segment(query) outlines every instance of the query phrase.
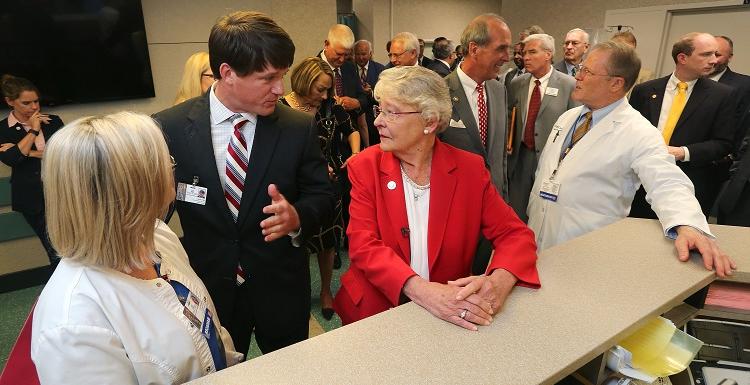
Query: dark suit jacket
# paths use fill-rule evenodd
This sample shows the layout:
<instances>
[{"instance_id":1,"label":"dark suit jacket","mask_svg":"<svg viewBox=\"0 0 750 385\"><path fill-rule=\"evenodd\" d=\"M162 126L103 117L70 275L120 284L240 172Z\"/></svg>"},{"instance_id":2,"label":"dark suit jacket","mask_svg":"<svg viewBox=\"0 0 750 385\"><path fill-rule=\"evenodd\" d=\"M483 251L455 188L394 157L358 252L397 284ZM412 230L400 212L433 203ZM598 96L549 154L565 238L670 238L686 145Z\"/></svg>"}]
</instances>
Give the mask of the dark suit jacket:
<instances>
[{"instance_id":1,"label":"dark suit jacket","mask_svg":"<svg viewBox=\"0 0 750 385\"><path fill-rule=\"evenodd\" d=\"M736 101L732 99L733 90L729 87L705 78L699 77L678 121L670 141L669 146L686 146L690 154L690 162L676 162L694 184L696 196L705 212L712 205L721 182L715 177L717 169L714 163L730 153L735 129L735 115ZM634 86L629 103L656 127L658 123L665 91L670 75Z\"/></svg>"},{"instance_id":2,"label":"dark suit jacket","mask_svg":"<svg viewBox=\"0 0 750 385\"><path fill-rule=\"evenodd\" d=\"M736 115L738 124L750 109L750 76L737 73L728 68L718 82L727 85L735 89L735 94L738 101L737 106L738 106ZM735 133L734 141L735 145L735 150L739 148L741 142L745 135L744 131L745 127L739 126Z\"/></svg>"},{"instance_id":3,"label":"dark suit jacket","mask_svg":"<svg viewBox=\"0 0 750 385\"><path fill-rule=\"evenodd\" d=\"M444 63L438 60L434 60L429 64L425 66L425 67L437 73L443 77L446 77L451 71L450 67L448 66Z\"/></svg>"},{"instance_id":4,"label":"dark suit jacket","mask_svg":"<svg viewBox=\"0 0 750 385\"><path fill-rule=\"evenodd\" d=\"M372 108L376 103L372 93L367 93L368 104L364 109L367 125L368 123L369 144L372 145L379 143L379 135L377 130L374 125L374 119L375 119ZM377 62L370 60L367 69L366 80L373 90L379 78L380 73L385 69L383 65ZM355 65L358 74L359 72L359 67Z\"/></svg>"},{"instance_id":5,"label":"dark suit jacket","mask_svg":"<svg viewBox=\"0 0 750 385\"><path fill-rule=\"evenodd\" d=\"M431 170L430 206L441 209L430 210L428 221L428 253L430 281L443 283L470 275L473 257L481 234L492 242L495 253L487 272L502 268L514 274L522 286L539 287L539 280L535 264L536 250L533 234L517 217L510 207L505 204L494 187L480 157L442 143L438 139L434 147ZM349 238L351 267L341 278L342 287L336 296L334 306L343 323L347 324L397 306L400 302L403 285L415 272L411 269L409 238L402 229L409 228L399 159L376 146L367 149L349 163L349 175L352 185L351 219L347 232Z\"/></svg>"},{"instance_id":6,"label":"dark suit jacket","mask_svg":"<svg viewBox=\"0 0 750 385\"><path fill-rule=\"evenodd\" d=\"M326 163L321 155L315 127L309 116L279 104L270 116L259 116L251 151L248 170L237 223L233 219L227 206L216 165L210 129L209 93L155 114L165 133L170 151L176 162L175 182L191 183L198 176L198 185L208 188L206 205L176 201L176 207L184 232L183 243L193 268L206 285L221 319L230 319L235 301L251 299L236 297L235 271L239 261L248 275L246 284L263 289L261 297L267 300L268 311L277 312L280 317L309 310L310 283L308 260L304 248L293 247L289 236L265 243L259 224L269 216L261 211L271 202L266 190L269 184L275 184L288 201L293 204L300 218L303 238L318 234L321 223L332 214L332 190L328 180Z\"/></svg>"},{"instance_id":7,"label":"dark suit jacket","mask_svg":"<svg viewBox=\"0 0 750 385\"><path fill-rule=\"evenodd\" d=\"M41 167L41 159L33 157L25 157L16 145L0 154L0 161L12 168L11 181L11 204L14 211L31 214L37 214L42 212L44 208L43 188L40 175ZM28 134L20 124L9 128L7 118L0 121L0 143L18 143ZM49 115L51 121L47 124L42 124L42 133L46 142L64 125L61 119L55 115ZM32 151L37 149L32 143Z\"/></svg>"},{"instance_id":8,"label":"dark suit jacket","mask_svg":"<svg viewBox=\"0 0 750 385\"><path fill-rule=\"evenodd\" d=\"M718 222L720 224L744 226L750 226L750 112L746 112L742 123L739 127L747 132L739 152L739 157L734 166L732 175L725 189L719 198Z\"/></svg>"},{"instance_id":9,"label":"dark suit jacket","mask_svg":"<svg viewBox=\"0 0 750 385\"><path fill-rule=\"evenodd\" d=\"M425 56L423 56L421 60L419 58L418 60L418 64L423 67L428 68L434 61L434 59L429 58Z\"/></svg>"}]
</instances>

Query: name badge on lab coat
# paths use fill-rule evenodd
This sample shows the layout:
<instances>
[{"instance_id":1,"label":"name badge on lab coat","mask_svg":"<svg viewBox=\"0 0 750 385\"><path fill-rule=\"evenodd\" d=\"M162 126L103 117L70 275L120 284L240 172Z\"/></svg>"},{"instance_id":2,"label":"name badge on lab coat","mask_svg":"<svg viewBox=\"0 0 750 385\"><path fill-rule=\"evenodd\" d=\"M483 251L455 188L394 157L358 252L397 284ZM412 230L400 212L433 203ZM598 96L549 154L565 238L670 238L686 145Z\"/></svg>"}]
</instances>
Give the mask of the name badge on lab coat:
<instances>
[{"instance_id":1,"label":"name badge on lab coat","mask_svg":"<svg viewBox=\"0 0 750 385\"><path fill-rule=\"evenodd\" d=\"M555 202L557 201L560 187L560 183L555 181L550 178L543 181L541 185L540 192L540 196L541 198Z\"/></svg>"}]
</instances>

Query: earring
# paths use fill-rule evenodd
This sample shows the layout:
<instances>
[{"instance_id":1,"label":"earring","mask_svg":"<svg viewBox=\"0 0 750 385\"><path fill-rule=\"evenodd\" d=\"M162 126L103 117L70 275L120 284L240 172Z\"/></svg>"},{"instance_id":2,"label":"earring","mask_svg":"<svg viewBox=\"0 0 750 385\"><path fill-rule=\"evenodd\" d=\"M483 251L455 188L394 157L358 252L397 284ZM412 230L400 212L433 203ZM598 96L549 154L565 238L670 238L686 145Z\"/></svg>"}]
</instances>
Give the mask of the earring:
<instances>
[{"instance_id":1,"label":"earring","mask_svg":"<svg viewBox=\"0 0 750 385\"><path fill-rule=\"evenodd\" d=\"M424 135L428 135L429 133L429 131L426 127L423 131Z\"/></svg>"}]
</instances>

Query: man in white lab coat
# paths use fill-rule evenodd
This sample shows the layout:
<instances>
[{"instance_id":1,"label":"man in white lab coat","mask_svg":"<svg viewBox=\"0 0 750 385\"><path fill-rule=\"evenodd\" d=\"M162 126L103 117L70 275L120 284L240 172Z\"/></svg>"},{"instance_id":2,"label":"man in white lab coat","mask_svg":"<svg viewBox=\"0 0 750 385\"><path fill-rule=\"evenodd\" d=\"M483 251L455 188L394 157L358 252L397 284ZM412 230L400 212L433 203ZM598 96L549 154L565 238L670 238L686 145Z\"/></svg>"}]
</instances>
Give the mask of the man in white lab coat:
<instances>
[{"instance_id":1,"label":"man in white lab coat","mask_svg":"<svg viewBox=\"0 0 750 385\"><path fill-rule=\"evenodd\" d=\"M605 42L594 46L576 76L577 83L571 97L584 105L565 112L555 124L540 158L528 206L529 225L535 233L539 250L544 249L610 224L628 215L633 197L641 183L648 193L648 199L661 222L665 236L674 239L679 259L686 262L690 249L697 249L702 255L706 269L715 269L719 276L729 275L736 264L718 248L695 197L692 183L676 165L674 157L670 155L658 130L630 106L625 96L637 77L640 69L640 61L632 48L621 43Z\"/></svg>"}]
</instances>

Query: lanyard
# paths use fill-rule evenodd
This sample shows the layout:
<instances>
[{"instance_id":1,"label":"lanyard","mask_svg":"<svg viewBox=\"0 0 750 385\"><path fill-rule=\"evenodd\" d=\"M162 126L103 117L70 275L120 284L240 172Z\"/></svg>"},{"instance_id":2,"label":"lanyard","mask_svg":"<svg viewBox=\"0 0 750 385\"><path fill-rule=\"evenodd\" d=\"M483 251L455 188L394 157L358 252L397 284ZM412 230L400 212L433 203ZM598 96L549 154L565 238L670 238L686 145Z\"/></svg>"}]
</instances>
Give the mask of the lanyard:
<instances>
[{"instance_id":1,"label":"lanyard","mask_svg":"<svg viewBox=\"0 0 750 385\"><path fill-rule=\"evenodd\" d=\"M206 340L209 347L216 371L222 370L227 367L226 362L225 349L221 340L218 336L216 328L209 310L207 309L203 320L201 333ZM169 279L167 275L161 275L160 270L161 263L153 265L158 275L169 283L173 288L181 304L185 307L190 295L190 290L178 281ZM189 317L186 317L192 322Z\"/></svg>"}]
</instances>

